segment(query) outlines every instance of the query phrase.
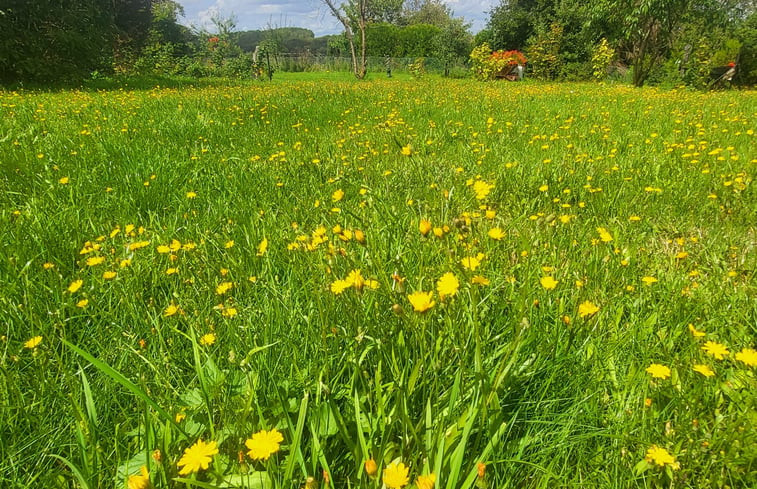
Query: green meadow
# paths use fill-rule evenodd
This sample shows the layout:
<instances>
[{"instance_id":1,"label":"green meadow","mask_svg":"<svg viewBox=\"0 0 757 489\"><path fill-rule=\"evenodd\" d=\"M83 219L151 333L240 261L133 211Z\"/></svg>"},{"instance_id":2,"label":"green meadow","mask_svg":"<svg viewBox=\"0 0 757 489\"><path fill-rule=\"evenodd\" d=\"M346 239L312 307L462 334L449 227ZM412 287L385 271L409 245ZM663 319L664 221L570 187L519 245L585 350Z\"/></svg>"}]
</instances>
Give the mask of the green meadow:
<instances>
[{"instance_id":1,"label":"green meadow","mask_svg":"<svg viewBox=\"0 0 757 489\"><path fill-rule=\"evenodd\" d=\"M757 411L755 407L757 349L757 199L754 194L756 95L752 91L702 92L596 84L489 83L433 78L354 81L333 74L326 80L308 76L275 78L273 82L227 82L79 90L0 92L0 486L10 488L476 488L744 488L757 486Z\"/></svg>"}]
</instances>

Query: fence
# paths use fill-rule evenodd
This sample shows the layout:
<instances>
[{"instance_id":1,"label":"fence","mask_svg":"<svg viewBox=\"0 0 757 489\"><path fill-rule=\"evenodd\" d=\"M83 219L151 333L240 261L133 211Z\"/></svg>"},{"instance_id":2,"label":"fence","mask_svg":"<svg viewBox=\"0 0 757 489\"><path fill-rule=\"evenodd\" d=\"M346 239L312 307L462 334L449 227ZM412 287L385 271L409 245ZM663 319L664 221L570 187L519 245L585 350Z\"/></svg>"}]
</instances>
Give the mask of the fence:
<instances>
[{"instance_id":1,"label":"fence","mask_svg":"<svg viewBox=\"0 0 757 489\"><path fill-rule=\"evenodd\" d=\"M316 55L304 54L279 54L271 58L271 62L275 64L277 71L290 72L321 71L352 71L352 61L350 57ZM368 71L373 73L380 72L386 72L387 66L391 66L392 72L407 73L410 65L419 59L424 59L424 70L429 73L443 74L447 72L468 72L469 66L466 59L461 58L445 64L443 60L433 57L414 58L410 57L370 57L366 58Z\"/></svg>"}]
</instances>

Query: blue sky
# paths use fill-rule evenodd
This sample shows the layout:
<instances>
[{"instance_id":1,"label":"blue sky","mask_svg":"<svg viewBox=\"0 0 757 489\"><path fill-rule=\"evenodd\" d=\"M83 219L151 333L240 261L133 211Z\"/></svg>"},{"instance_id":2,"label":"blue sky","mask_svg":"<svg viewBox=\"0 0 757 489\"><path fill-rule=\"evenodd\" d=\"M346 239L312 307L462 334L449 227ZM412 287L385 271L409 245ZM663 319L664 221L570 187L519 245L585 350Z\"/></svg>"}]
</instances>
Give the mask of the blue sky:
<instances>
[{"instance_id":1,"label":"blue sky","mask_svg":"<svg viewBox=\"0 0 757 489\"><path fill-rule=\"evenodd\" d=\"M263 29L270 25L274 27L303 27L312 30L316 36L341 32L340 24L330 15L322 0L178 0L185 10L186 18L181 21L185 24L211 29L212 25L210 19L216 13L223 17L234 15L237 21L237 29L242 30ZM445 0L456 16L463 17L473 24L472 31L476 32L482 29L486 23L487 13L500 0Z\"/></svg>"}]
</instances>

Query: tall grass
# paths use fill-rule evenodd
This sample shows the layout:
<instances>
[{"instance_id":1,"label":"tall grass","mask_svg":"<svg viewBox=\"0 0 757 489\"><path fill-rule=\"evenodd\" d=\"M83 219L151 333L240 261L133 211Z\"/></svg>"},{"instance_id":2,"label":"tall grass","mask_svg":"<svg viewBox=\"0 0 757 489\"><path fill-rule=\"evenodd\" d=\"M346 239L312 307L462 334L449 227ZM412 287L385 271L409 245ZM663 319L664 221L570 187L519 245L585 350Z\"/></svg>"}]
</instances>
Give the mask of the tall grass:
<instances>
[{"instance_id":1,"label":"tall grass","mask_svg":"<svg viewBox=\"0 0 757 489\"><path fill-rule=\"evenodd\" d=\"M432 472L442 488L653 487L749 487L755 485L755 268L754 125L757 98L752 92L703 93L582 84L481 83L435 79L352 81L278 80L274 82L65 92L0 92L0 312L0 487L121 487L145 465L154 487L382 487L384 469L394 462L409 467L409 482ZM209 468L180 476L176 461L199 439L218 443ZM268 460L251 460L245 443L253 433L280 430L284 442ZM407 298L415 291L432 292L433 307L419 313ZM437 292L437 282L448 271L459 281L454 295ZM670 368L668 375L647 372L654 363ZM652 447L664 448L670 460L649 454ZM375 477L365 470L368 459L377 462Z\"/></svg>"}]
</instances>

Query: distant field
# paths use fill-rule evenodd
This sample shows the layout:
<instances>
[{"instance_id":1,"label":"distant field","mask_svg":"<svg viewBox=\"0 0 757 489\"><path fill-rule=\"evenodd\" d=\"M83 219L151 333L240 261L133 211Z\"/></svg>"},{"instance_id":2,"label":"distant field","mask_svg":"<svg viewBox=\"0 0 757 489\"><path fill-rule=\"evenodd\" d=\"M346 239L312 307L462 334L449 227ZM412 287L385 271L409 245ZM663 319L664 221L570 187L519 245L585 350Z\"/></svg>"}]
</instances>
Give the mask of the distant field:
<instances>
[{"instance_id":1,"label":"distant field","mask_svg":"<svg viewBox=\"0 0 757 489\"><path fill-rule=\"evenodd\" d=\"M0 93L0 487L130 487L181 487L492 488L756 487L757 320L757 199L754 192L756 96L754 92L701 93L591 84L481 83L468 80L388 80L381 74L366 81L276 75L274 81L130 90Z\"/></svg>"}]
</instances>

